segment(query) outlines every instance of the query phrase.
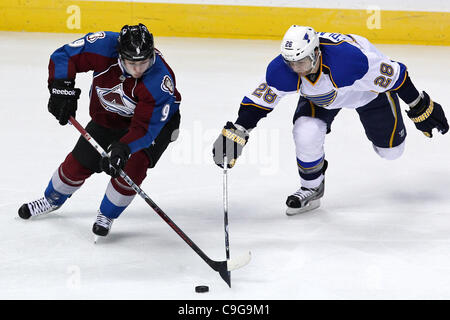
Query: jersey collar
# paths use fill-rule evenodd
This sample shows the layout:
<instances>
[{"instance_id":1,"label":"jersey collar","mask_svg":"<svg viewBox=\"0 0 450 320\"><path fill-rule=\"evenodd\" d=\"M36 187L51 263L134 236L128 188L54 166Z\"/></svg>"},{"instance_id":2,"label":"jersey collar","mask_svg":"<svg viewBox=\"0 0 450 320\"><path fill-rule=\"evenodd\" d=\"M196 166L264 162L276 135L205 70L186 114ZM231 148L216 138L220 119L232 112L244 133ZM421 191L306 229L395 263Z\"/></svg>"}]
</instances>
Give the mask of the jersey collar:
<instances>
[{"instance_id":1,"label":"jersey collar","mask_svg":"<svg viewBox=\"0 0 450 320\"><path fill-rule=\"evenodd\" d=\"M320 66L318 71L318 75L314 82L310 80L309 79L307 76L303 77L304 78L314 86L318 81L320 78L322 74L322 53L320 56Z\"/></svg>"}]
</instances>

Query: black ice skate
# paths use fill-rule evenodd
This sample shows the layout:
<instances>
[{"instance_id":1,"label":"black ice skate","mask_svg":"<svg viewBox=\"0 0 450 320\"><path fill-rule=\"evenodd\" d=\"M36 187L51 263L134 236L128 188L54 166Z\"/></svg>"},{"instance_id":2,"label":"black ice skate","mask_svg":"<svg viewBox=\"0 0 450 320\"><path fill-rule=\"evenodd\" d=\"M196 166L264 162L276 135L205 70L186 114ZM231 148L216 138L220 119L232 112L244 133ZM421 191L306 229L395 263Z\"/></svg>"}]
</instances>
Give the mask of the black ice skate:
<instances>
[{"instance_id":1,"label":"black ice skate","mask_svg":"<svg viewBox=\"0 0 450 320\"><path fill-rule=\"evenodd\" d=\"M36 216L46 214L55 210L59 208L59 206L52 205L52 204L48 202L47 198L43 197L39 199L38 200L23 204L19 209L18 211L18 215L23 219L28 219L33 216Z\"/></svg>"},{"instance_id":2,"label":"black ice skate","mask_svg":"<svg viewBox=\"0 0 450 320\"><path fill-rule=\"evenodd\" d=\"M287 206L286 215L290 216L302 213L316 209L320 206L320 199L324 193L324 179L318 188L308 188L302 187L296 192L288 197L286 202Z\"/></svg>"},{"instance_id":3,"label":"black ice skate","mask_svg":"<svg viewBox=\"0 0 450 320\"><path fill-rule=\"evenodd\" d=\"M94 236L94 242L97 242L99 236L106 237L108 234L111 228L113 221L114 220L105 216L99 211L98 215L97 216L96 221L93 225L92 232L93 230Z\"/></svg>"}]
</instances>

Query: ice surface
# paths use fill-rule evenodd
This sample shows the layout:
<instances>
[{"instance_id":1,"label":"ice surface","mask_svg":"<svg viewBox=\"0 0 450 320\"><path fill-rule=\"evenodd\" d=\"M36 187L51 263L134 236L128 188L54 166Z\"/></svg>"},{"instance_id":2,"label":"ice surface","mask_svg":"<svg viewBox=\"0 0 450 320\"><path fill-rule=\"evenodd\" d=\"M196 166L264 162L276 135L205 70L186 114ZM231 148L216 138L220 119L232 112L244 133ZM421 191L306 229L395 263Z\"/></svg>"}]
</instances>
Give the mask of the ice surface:
<instances>
[{"instance_id":1,"label":"ice surface","mask_svg":"<svg viewBox=\"0 0 450 320\"><path fill-rule=\"evenodd\" d=\"M17 209L23 203L40 197L54 171L72 148L78 137L77 131L69 126L61 127L47 111L48 92L46 86L48 59L53 50L63 44L76 39L79 35L0 32L1 105L0 125L2 136L0 164L2 171L0 189L0 299L409 299L450 299L450 135L425 138L403 114L408 133L405 154L396 161L383 160L375 154L355 111L344 110L338 115L326 140L326 153L329 164L326 179L326 192L319 210L289 218L284 214L286 197L300 187L291 130L297 96L286 97L277 107L251 134L250 140L236 166L228 172L230 252L232 257L252 250L252 261L244 268L232 272L232 289L228 288L218 274L208 267L139 196L114 224L110 236L94 244L91 229L108 180L105 174L94 175L58 212L27 221L17 218ZM163 210L214 260L225 260L222 195L222 171L212 163L211 146L226 121L235 120L241 97L255 88L269 61L278 54L279 41L230 40L156 37L157 46L175 71L179 90L183 96L181 133L178 141L170 146L155 169L149 171L142 187ZM390 57L406 64L415 83L448 110L450 104L449 93L450 47L378 45ZM88 96L91 74L80 74L76 83L82 90L77 118L83 125L88 122ZM195 285L209 285L210 293L200 295L194 292Z\"/></svg>"}]
</instances>

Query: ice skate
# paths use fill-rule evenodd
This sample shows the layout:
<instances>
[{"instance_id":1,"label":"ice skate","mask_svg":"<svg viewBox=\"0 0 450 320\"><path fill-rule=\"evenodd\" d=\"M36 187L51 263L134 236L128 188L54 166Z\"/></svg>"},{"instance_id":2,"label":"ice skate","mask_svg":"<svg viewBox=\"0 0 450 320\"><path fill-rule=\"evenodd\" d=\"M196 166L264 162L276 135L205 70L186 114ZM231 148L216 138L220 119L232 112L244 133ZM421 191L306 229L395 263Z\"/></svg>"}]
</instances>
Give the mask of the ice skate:
<instances>
[{"instance_id":1,"label":"ice skate","mask_svg":"<svg viewBox=\"0 0 450 320\"><path fill-rule=\"evenodd\" d=\"M105 216L99 211L98 215L97 216L96 221L93 225L92 232L93 230L94 236L94 242L96 243L100 236L105 238L108 234L111 228L113 221L114 220Z\"/></svg>"},{"instance_id":2,"label":"ice skate","mask_svg":"<svg viewBox=\"0 0 450 320\"><path fill-rule=\"evenodd\" d=\"M56 206L51 204L47 199L46 197L43 197L39 199L38 200L23 204L19 209L18 212L19 217L23 219L28 219L33 216L36 216L46 214L55 210L59 208L61 206Z\"/></svg>"},{"instance_id":3,"label":"ice skate","mask_svg":"<svg viewBox=\"0 0 450 320\"><path fill-rule=\"evenodd\" d=\"M320 206L320 199L324 193L324 180L317 188L308 188L302 187L296 192L288 197L286 202L287 206L286 215L290 216L310 211L315 209Z\"/></svg>"}]
</instances>

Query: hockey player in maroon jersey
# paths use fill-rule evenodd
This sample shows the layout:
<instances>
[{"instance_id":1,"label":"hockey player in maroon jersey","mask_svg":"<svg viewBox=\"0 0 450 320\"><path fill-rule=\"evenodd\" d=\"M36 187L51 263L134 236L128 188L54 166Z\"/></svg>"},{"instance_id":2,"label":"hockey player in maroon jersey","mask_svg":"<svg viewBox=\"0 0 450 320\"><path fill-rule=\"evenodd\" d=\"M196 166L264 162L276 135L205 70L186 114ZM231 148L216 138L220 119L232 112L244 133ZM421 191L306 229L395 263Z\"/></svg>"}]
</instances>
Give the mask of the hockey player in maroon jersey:
<instances>
[{"instance_id":1,"label":"hockey player in maroon jersey","mask_svg":"<svg viewBox=\"0 0 450 320\"><path fill-rule=\"evenodd\" d=\"M93 228L94 235L107 236L114 219L118 218L135 197L135 191L118 175L121 168L139 186L145 178L147 168L153 168L169 144L177 138L180 121L179 106L182 99L176 87L174 72L165 61L159 51L155 49L153 36L143 24L133 26L125 25L120 32L103 32L90 33L81 38L58 49L50 56L48 86L50 93L48 111L54 115L61 125L66 125L71 117L76 115L77 103L81 90L75 87L76 73L93 71L93 79L90 91L90 115L92 119L85 128L90 134L109 154L110 158L101 158L97 151L81 136L74 148L53 174L42 198L22 205L17 213L24 219L48 213L61 207L70 196L94 173L105 172L111 176Z\"/></svg>"}]
</instances>

